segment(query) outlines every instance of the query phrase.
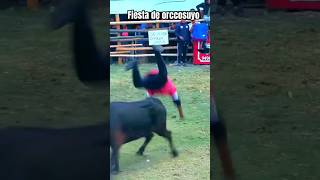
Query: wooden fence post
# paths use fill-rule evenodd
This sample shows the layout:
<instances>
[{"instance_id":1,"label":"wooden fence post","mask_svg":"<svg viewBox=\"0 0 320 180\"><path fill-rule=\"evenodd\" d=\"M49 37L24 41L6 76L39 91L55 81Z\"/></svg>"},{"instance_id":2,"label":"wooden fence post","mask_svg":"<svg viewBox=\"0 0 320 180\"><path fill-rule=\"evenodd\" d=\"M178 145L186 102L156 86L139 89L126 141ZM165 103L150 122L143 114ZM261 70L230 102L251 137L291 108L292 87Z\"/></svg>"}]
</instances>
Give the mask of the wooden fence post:
<instances>
[{"instance_id":1,"label":"wooden fence post","mask_svg":"<svg viewBox=\"0 0 320 180\"><path fill-rule=\"evenodd\" d=\"M116 22L120 22L120 18L119 14L116 14ZM118 59L118 64L122 64L122 59L120 56ZM116 25L116 29L119 30L120 30L120 25ZM117 45L121 45L121 42L118 42ZM119 33L118 36L121 36L121 33Z\"/></svg>"}]
</instances>

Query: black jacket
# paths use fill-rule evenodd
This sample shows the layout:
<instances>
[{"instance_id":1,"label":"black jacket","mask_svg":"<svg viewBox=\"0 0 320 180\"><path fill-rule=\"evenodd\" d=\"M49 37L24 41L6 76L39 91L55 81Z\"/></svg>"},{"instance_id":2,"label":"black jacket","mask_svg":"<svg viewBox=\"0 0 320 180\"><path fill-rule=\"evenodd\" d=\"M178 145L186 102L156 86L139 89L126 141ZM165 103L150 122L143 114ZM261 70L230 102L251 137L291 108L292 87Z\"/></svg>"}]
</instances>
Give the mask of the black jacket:
<instances>
[{"instance_id":1,"label":"black jacket","mask_svg":"<svg viewBox=\"0 0 320 180\"><path fill-rule=\"evenodd\" d=\"M199 12L200 12L200 7L204 9L204 15L206 15L211 16L209 14L210 4L202 3L196 6L196 7Z\"/></svg>"},{"instance_id":2,"label":"black jacket","mask_svg":"<svg viewBox=\"0 0 320 180\"><path fill-rule=\"evenodd\" d=\"M183 42L181 41L188 42L190 41L190 34L189 27L188 23L177 23L175 31L175 33L178 39L176 40L179 42ZM178 37L181 36L184 38L183 40Z\"/></svg>"}]
</instances>

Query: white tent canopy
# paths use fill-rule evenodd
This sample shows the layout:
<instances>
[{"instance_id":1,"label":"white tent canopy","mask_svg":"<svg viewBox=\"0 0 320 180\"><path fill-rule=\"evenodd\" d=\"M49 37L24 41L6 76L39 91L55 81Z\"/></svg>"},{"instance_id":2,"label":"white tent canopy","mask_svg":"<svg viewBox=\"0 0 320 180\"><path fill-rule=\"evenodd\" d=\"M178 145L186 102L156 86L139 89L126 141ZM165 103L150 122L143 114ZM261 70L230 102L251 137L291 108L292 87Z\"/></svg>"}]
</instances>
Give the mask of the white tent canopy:
<instances>
[{"instance_id":1,"label":"white tent canopy","mask_svg":"<svg viewBox=\"0 0 320 180\"><path fill-rule=\"evenodd\" d=\"M201 3L205 1L203 0L111 0L110 3L110 14L127 14L128 9L129 10L142 11L140 10L150 11L150 12L154 10L161 11L188 11L191 9L196 9L196 6Z\"/></svg>"}]
</instances>

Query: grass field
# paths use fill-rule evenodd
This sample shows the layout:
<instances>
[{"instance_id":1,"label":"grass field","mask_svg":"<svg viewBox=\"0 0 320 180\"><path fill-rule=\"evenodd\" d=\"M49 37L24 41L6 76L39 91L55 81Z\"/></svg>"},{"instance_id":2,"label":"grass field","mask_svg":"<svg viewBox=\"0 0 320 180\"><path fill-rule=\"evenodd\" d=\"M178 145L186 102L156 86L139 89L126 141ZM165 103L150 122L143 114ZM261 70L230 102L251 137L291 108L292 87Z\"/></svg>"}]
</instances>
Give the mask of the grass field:
<instances>
[{"instance_id":1,"label":"grass field","mask_svg":"<svg viewBox=\"0 0 320 180\"><path fill-rule=\"evenodd\" d=\"M159 97L163 102L167 108L168 114L167 118L168 125L168 129L172 131L173 135L173 140L180 154L178 158L172 159L170 153L167 141L157 135L147 147L145 157L137 157L135 153L139 147L143 143L143 139L137 141L123 146L120 155L120 167L122 171L116 178L120 180L124 179L129 180L143 179L147 180L168 179L168 180L175 179L209 179L210 159L210 152L209 111L209 66L190 66L188 67L168 67L168 71L174 82L177 86L178 92L182 99L182 104L186 117L184 121L180 121L178 113L170 97ZM110 101L133 101L145 98L145 91L133 87L131 72L124 71L124 66L120 65L111 65L111 82ZM155 64L143 64L140 69L143 73L157 66Z\"/></svg>"},{"instance_id":2,"label":"grass field","mask_svg":"<svg viewBox=\"0 0 320 180\"><path fill-rule=\"evenodd\" d=\"M319 168L320 150L320 126L319 122L320 112L320 42L320 13L314 12L296 12L292 13L280 12L248 11L249 18L237 18L230 16L217 18L215 25L216 43L215 49L217 53L214 62L213 72L216 91L217 103L224 113L229 130L231 147L237 173L240 180L302 180L318 180L320 176ZM214 174L215 180L221 180L220 168ZM217 163L213 163L216 169Z\"/></svg>"}]
</instances>

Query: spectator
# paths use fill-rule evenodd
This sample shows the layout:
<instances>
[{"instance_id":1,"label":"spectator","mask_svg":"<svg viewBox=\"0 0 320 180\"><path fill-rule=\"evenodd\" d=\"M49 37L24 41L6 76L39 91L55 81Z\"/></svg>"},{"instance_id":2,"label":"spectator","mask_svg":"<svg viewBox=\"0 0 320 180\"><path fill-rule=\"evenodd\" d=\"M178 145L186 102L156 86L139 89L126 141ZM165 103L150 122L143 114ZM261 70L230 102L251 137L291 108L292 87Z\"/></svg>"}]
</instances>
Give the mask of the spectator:
<instances>
[{"instance_id":1,"label":"spectator","mask_svg":"<svg viewBox=\"0 0 320 180\"><path fill-rule=\"evenodd\" d=\"M177 38L177 44L178 50L177 54L178 58L177 60L178 62L174 65L181 65L185 66L187 50L189 42L190 42L190 35L189 26L185 20L181 20L180 23L179 23L176 25L175 34Z\"/></svg>"},{"instance_id":2,"label":"spectator","mask_svg":"<svg viewBox=\"0 0 320 180\"><path fill-rule=\"evenodd\" d=\"M193 50L192 36L192 34L193 28L195 24L199 24L201 22L195 21L193 18L189 24L189 29L191 36L190 45L192 48ZM197 11L194 9L190 9L190 11Z\"/></svg>"},{"instance_id":3,"label":"spectator","mask_svg":"<svg viewBox=\"0 0 320 180\"><path fill-rule=\"evenodd\" d=\"M147 24L143 23L145 24L141 24L138 28L138 29L143 30L147 29ZM143 44L143 46L146 46L146 41L144 40L143 40L136 41L140 44ZM144 38L148 38L148 36L147 32L142 32L139 34L144 36Z\"/></svg>"},{"instance_id":4,"label":"spectator","mask_svg":"<svg viewBox=\"0 0 320 180\"><path fill-rule=\"evenodd\" d=\"M135 28L136 30L140 30L141 28L141 26L140 25L136 25ZM134 35L137 36L141 35L143 33L139 32L135 32Z\"/></svg>"},{"instance_id":5,"label":"spectator","mask_svg":"<svg viewBox=\"0 0 320 180\"><path fill-rule=\"evenodd\" d=\"M121 36L129 36L128 32L123 32L122 31ZM127 25L124 25L123 28L125 30L127 30L128 29Z\"/></svg>"},{"instance_id":6,"label":"spectator","mask_svg":"<svg viewBox=\"0 0 320 180\"><path fill-rule=\"evenodd\" d=\"M133 35L138 36L144 36L144 32L135 32L135 34ZM138 40L136 41L135 42L135 43L140 44L142 44L143 47L145 42L144 40ZM134 51L134 53L139 54L144 54L142 51L138 50L136 51ZM136 25L136 29L135 27L136 30L141 30L141 25Z\"/></svg>"},{"instance_id":7,"label":"spectator","mask_svg":"<svg viewBox=\"0 0 320 180\"><path fill-rule=\"evenodd\" d=\"M174 23L170 23L168 29L170 31L174 31L176 27L176 24ZM174 57L168 56L166 57L165 58L165 59L171 62L177 60L177 57ZM175 41L171 41L169 40L169 46L176 46L177 44L177 42ZM170 32L169 33L169 39L171 38L175 38L177 36L174 33ZM168 49L167 52L170 53L176 53L176 49ZM177 61L174 63L177 64Z\"/></svg>"},{"instance_id":8,"label":"spectator","mask_svg":"<svg viewBox=\"0 0 320 180\"><path fill-rule=\"evenodd\" d=\"M140 28L142 29L146 29L147 28L147 24L146 23L142 23L144 24L141 24Z\"/></svg>"},{"instance_id":9,"label":"spectator","mask_svg":"<svg viewBox=\"0 0 320 180\"><path fill-rule=\"evenodd\" d=\"M111 25L111 29L117 29L116 25ZM115 22L115 19L113 18L111 18L111 22Z\"/></svg>"},{"instance_id":10,"label":"spectator","mask_svg":"<svg viewBox=\"0 0 320 180\"><path fill-rule=\"evenodd\" d=\"M175 23L171 23L169 27L170 30L175 30L176 28L176 24Z\"/></svg>"},{"instance_id":11,"label":"spectator","mask_svg":"<svg viewBox=\"0 0 320 180\"><path fill-rule=\"evenodd\" d=\"M152 24L150 23L149 23L145 24L144 25L144 29L151 29L156 27Z\"/></svg>"},{"instance_id":12,"label":"spectator","mask_svg":"<svg viewBox=\"0 0 320 180\"><path fill-rule=\"evenodd\" d=\"M189 25L189 30L192 34L192 28L194 24L199 24L199 22L196 22L194 19L192 20L191 21L188 25ZM190 11L195 11L195 9L191 9Z\"/></svg>"},{"instance_id":13,"label":"spectator","mask_svg":"<svg viewBox=\"0 0 320 180\"><path fill-rule=\"evenodd\" d=\"M110 41L110 45L113 46L117 45L117 42L115 41ZM116 62L118 58L116 57L112 57L111 60L112 63ZM110 37L117 37L117 33L112 33L111 32ZM115 49L117 48L113 47L109 49L112 51L110 52L114 52L117 50ZM111 29L116 29L116 26L115 25L111 25ZM113 18L111 18L111 22L113 22L116 20Z\"/></svg>"},{"instance_id":14,"label":"spectator","mask_svg":"<svg viewBox=\"0 0 320 180\"><path fill-rule=\"evenodd\" d=\"M189 29L190 33L192 33L194 25L199 24L201 23L199 22L194 20L191 20L190 24L189 22Z\"/></svg>"},{"instance_id":15,"label":"spectator","mask_svg":"<svg viewBox=\"0 0 320 180\"><path fill-rule=\"evenodd\" d=\"M203 18L210 17L210 0L205 0L204 2L196 6L197 9L200 13L200 17Z\"/></svg>"},{"instance_id":16,"label":"spectator","mask_svg":"<svg viewBox=\"0 0 320 180\"><path fill-rule=\"evenodd\" d=\"M169 24L165 23L160 23L159 26L161 28L169 28Z\"/></svg>"},{"instance_id":17,"label":"spectator","mask_svg":"<svg viewBox=\"0 0 320 180\"><path fill-rule=\"evenodd\" d=\"M200 13L201 18L205 19L205 22L203 23L207 24L208 28L210 25L210 0L205 0L204 3L202 3L196 6L197 9ZM209 50L206 45L206 39L203 39L201 42L200 46L201 48L197 49L200 51L198 52L205 53L209 53ZM193 28L190 29L190 30L192 34Z\"/></svg>"},{"instance_id":18,"label":"spectator","mask_svg":"<svg viewBox=\"0 0 320 180\"><path fill-rule=\"evenodd\" d=\"M129 33L127 32L123 32L122 31L121 36L126 36L124 37L129 36ZM123 25L123 29L126 30L128 29L127 25ZM129 42L127 41L125 41L121 44L129 44ZM122 59L125 61L126 61L129 59L126 57Z\"/></svg>"},{"instance_id":19,"label":"spectator","mask_svg":"<svg viewBox=\"0 0 320 180\"><path fill-rule=\"evenodd\" d=\"M242 0L231 0L233 4L233 11L234 15L239 16L244 16L244 12L242 6L241 8L241 4ZM222 14L220 15L224 15L226 12L226 6L227 0L218 0L218 6L217 13Z\"/></svg>"},{"instance_id":20,"label":"spectator","mask_svg":"<svg viewBox=\"0 0 320 180\"><path fill-rule=\"evenodd\" d=\"M196 24L200 24L200 22L194 20L191 20L190 24L189 22L189 29L191 37L190 44L193 50L193 45L192 41L193 39L192 35L193 29Z\"/></svg>"}]
</instances>

